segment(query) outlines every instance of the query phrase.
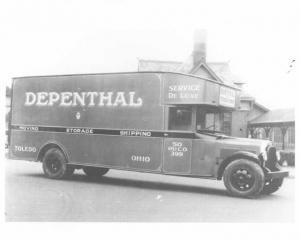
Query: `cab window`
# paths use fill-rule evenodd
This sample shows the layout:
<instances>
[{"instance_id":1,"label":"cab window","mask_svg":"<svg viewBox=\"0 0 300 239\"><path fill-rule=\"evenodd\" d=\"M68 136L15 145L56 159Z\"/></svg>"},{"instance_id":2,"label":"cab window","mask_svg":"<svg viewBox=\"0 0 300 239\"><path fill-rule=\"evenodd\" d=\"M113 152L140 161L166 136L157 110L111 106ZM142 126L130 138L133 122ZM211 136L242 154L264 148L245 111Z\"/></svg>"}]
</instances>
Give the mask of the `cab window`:
<instances>
[{"instance_id":1,"label":"cab window","mask_svg":"<svg viewBox=\"0 0 300 239\"><path fill-rule=\"evenodd\" d=\"M206 130L219 131L223 132L228 135L231 135L231 131L232 113L230 112L224 112L214 109L215 110L204 107L198 107L197 111L196 122L196 129L199 130Z\"/></svg>"},{"instance_id":2,"label":"cab window","mask_svg":"<svg viewBox=\"0 0 300 239\"><path fill-rule=\"evenodd\" d=\"M192 130L192 109L187 107L170 107L169 110L169 130L183 130L188 131Z\"/></svg>"}]
</instances>

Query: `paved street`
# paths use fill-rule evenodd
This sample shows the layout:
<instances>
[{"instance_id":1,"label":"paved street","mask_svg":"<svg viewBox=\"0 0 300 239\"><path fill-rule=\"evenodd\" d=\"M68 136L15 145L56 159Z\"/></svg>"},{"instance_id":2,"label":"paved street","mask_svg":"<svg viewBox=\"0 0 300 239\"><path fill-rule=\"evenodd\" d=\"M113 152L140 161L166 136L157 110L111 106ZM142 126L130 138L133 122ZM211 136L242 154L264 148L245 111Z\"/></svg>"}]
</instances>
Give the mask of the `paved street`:
<instances>
[{"instance_id":1,"label":"paved street","mask_svg":"<svg viewBox=\"0 0 300 239\"><path fill-rule=\"evenodd\" d=\"M88 180L79 169L70 180L51 180L44 177L40 163L21 161L6 160L6 206L6 221L96 221L163 222L292 222L294 218L294 178L286 179L283 186L277 193L267 196L262 196L256 199L248 199L234 198L227 195L223 182L219 181L197 179L138 173L112 170L104 177L96 181Z\"/></svg>"}]
</instances>

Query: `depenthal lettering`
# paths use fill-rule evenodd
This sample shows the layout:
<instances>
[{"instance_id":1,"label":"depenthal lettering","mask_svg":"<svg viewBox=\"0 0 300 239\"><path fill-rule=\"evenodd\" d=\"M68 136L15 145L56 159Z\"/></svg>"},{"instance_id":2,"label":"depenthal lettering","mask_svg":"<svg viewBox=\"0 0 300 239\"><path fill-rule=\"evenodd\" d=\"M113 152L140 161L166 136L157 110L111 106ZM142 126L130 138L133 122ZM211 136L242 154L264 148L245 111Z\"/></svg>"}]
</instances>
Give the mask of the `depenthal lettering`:
<instances>
[{"instance_id":1,"label":"depenthal lettering","mask_svg":"<svg viewBox=\"0 0 300 239\"><path fill-rule=\"evenodd\" d=\"M25 92L25 106L31 106L35 105L40 106L53 106L55 105L64 107L77 106L85 106L92 107L96 106L100 107L105 106L110 106L137 107L142 106L143 102L142 98L136 96L136 92L124 92L121 91L117 92L58 92Z\"/></svg>"}]
</instances>

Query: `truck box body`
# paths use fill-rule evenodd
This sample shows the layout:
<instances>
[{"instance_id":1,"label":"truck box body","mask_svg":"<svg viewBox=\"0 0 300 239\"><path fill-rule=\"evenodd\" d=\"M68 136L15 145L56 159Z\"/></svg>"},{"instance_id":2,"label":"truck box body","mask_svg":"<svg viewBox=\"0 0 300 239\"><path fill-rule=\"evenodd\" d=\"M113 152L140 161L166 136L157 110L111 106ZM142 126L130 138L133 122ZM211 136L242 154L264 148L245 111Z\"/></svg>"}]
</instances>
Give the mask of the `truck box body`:
<instances>
[{"instance_id":1,"label":"truck box body","mask_svg":"<svg viewBox=\"0 0 300 239\"><path fill-rule=\"evenodd\" d=\"M217 151L211 149L215 146L214 141L209 138L195 140L193 130L182 130L179 126L172 129L169 124L171 119L170 108L177 106L186 106L192 108L197 105L210 105L216 107L236 107L236 89L197 77L181 74L159 73L152 73L96 74L15 78L13 84L11 150L14 157L31 160L36 160L42 147L50 143L54 143L62 147L67 155L70 164L79 165L85 165L174 174L206 176L210 177L215 176ZM226 89L228 94L226 99Z\"/></svg>"},{"instance_id":2,"label":"truck box body","mask_svg":"<svg viewBox=\"0 0 300 239\"><path fill-rule=\"evenodd\" d=\"M80 75L68 76L46 77L35 77L15 80L14 91L15 96L13 102L13 113L12 124L58 126L86 127L97 128L140 129L163 130L163 107L160 101L160 79L154 75L148 74L144 74L142 79L138 74L126 74L121 76L117 74L106 75ZM42 92L48 93L47 98L39 104L37 93ZM72 93L70 97L62 102L62 92ZM56 95L52 95L52 101L51 103L49 93L59 93L59 99L55 101ZM77 111L81 114L80 119L75 118ZM138 105L137 99L142 99L141 105ZM36 93L29 95L26 100L26 93ZM91 99L94 92L93 101ZM80 101L83 97L84 102ZM35 96L35 102L32 101ZM129 102L132 97L133 101ZM48 103L43 105L44 102Z\"/></svg>"}]
</instances>

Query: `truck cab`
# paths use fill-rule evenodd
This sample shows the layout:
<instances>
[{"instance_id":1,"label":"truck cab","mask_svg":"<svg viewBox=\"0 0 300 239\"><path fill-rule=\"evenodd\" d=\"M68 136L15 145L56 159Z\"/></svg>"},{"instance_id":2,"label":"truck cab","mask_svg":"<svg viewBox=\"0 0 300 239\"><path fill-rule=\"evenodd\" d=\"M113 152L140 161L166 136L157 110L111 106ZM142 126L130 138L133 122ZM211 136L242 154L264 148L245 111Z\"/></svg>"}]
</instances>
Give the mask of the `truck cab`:
<instances>
[{"instance_id":1,"label":"truck cab","mask_svg":"<svg viewBox=\"0 0 300 239\"><path fill-rule=\"evenodd\" d=\"M264 140L247 138L239 138L228 135L228 126L226 121L226 117L230 117L230 109L226 109L213 106L180 106L172 106L169 110L169 129L174 130L191 131L194 135L191 145L192 149L192 153L191 162L186 164L191 164L191 169L190 173L193 175L202 175L202 177L215 178L219 180L224 179L225 186L233 195L240 196L252 196L261 192L268 194L277 191L282 184L284 178L289 173L280 171L277 158L276 148L272 146L272 142L268 140ZM265 184L261 183L259 187L256 184L255 180L259 180ZM177 174L185 167L181 165L178 168ZM174 160L170 163L174 168ZM257 191L249 189L256 187Z\"/></svg>"}]
</instances>

